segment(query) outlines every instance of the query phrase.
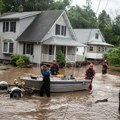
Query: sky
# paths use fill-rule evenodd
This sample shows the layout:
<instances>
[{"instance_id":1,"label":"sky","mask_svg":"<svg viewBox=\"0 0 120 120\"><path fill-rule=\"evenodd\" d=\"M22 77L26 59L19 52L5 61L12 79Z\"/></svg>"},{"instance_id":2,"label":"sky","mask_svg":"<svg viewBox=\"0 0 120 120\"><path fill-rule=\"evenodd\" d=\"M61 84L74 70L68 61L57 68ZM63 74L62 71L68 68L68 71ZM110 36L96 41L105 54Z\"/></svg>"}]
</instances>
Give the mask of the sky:
<instances>
[{"instance_id":1,"label":"sky","mask_svg":"<svg viewBox=\"0 0 120 120\"><path fill-rule=\"evenodd\" d=\"M116 15L120 15L120 0L91 0L92 4L91 5L91 9L95 12L97 16L103 11L101 10L105 10L107 13L108 14L113 18L117 17L116 16ZM81 7L84 5L86 5L86 0L73 0L72 4L70 5L73 6L79 5ZM99 7L99 3L100 1L100 5Z\"/></svg>"}]
</instances>

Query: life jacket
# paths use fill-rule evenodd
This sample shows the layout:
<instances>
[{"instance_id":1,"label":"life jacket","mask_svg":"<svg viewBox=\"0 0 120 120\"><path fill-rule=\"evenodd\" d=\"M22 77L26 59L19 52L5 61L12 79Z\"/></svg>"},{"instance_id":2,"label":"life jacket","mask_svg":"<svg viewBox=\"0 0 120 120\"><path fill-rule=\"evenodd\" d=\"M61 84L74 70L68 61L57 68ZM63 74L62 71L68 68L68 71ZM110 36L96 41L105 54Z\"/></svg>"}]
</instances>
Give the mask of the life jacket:
<instances>
[{"instance_id":1,"label":"life jacket","mask_svg":"<svg viewBox=\"0 0 120 120\"><path fill-rule=\"evenodd\" d=\"M50 66L51 70L56 70L57 72L59 68L58 64L53 64Z\"/></svg>"},{"instance_id":2,"label":"life jacket","mask_svg":"<svg viewBox=\"0 0 120 120\"><path fill-rule=\"evenodd\" d=\"M50 67L51 74L53 75L57 75L59 70L59 65L57 64L52 64Z\"/></svg>"},{"instance_id":3,"label":"life jacket","mask_svg":"<svg viewBox=\"0 0 120 120\"><path fill-rule=\"evenodd\" d=\"M103 69L107 69L108 68L108 64L104 62L102 65Z\"/></svg>"},{"instance_id":4,"label":"life jacket","mask_svg":"<svg viewBox=\"0 0 120 120\"><path fill-rule=\"evenodd\" d=\"M88 79L93 79L94 75L95 75L95 71L92 69L88 68L86 71L86 73L85 78Z\"/></svg>"}]
</instances>

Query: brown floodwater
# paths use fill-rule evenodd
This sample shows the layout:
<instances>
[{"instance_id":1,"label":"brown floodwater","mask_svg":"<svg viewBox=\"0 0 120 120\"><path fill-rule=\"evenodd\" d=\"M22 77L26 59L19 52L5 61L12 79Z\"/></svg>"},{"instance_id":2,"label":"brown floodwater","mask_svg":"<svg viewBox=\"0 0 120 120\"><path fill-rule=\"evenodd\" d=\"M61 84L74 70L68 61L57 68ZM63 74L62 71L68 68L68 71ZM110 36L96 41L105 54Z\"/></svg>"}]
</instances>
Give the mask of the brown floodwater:
<instances>
[{"instance_id":1,"label":"brown floodwater","mask_svg":"<svg viewBox=\"0 0 120 120\"><path fill-rule=\"evenodd\" d=\"M91 91L79 91L75 92L57 93L51 93L51 98L43 97L38 96L40 95L25 95L21 98L16 100L17 99L10 99L10 95L6 93L0 93L0 120L120 120L120 115L118 109L119 102L118 95L120 87L120 77L119 73L110 71L109 70L107 75L102 75L101 72L101 66L98 65L94 67L96 71L96 75L93 81L93 90ZM32 68L16 68L9 66L4 66L10 69L6 70L0 70L0 81L4 80L11 84L13 83L14 79L15 79L22 75L26 75L29 73L39 74L39 70L36 67ZM83 77L87 66L85 67L75 69L75 75L79 77ZM67 68L66 70L62 69L60 71L61 74L65 74L68 75L73 74L73 68ZM96 103L94 102L98 100L102 100L104 99L108 99L108 101L106 102L100 102ZM4 67L1 64L0 68Z\"/></svg>"}]
</instances>

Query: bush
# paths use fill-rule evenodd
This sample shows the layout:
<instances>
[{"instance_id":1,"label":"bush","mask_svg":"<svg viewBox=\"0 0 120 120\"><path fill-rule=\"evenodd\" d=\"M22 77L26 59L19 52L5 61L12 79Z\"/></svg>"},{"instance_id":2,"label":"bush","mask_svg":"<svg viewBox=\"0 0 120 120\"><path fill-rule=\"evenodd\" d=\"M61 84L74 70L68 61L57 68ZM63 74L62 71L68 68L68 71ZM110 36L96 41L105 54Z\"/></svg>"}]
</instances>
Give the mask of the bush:
<instances>
[{"instance_id":1,"label":"bush","mask_svg":"<svg viewBox=\"0 0 120 120\"><path fill-rule=\"evenodd\" d=\"M57 61L60 66L60 67L64 67L65 65L65 59L64 55L61 50L59 50L56 55L56 57Z\"/></svg>"},{"instance_id":2,"label":"bush","mask_svg":"<svg viewBox=\"0 0 120 120\"><path fill-rule=\"evenodd\" d=\"M13 54L12 56L11 54L11 64L15 66L20 66L26 64L27 64L31 61L29 61L29 57L28 57L24 55Z\"/></svg>"},{"instance_id":3,"label":"bush","mask_svg":"<svg viewBox=\"0 0 120 120\"><path fill-rule=\"evenodd\" d=\"M109 50L104 54L104 58L107 59L108 59L109 63L112 65L116 66L120 66L120 47L116 48L113 48Z\"/></svg>"}]
</instances>

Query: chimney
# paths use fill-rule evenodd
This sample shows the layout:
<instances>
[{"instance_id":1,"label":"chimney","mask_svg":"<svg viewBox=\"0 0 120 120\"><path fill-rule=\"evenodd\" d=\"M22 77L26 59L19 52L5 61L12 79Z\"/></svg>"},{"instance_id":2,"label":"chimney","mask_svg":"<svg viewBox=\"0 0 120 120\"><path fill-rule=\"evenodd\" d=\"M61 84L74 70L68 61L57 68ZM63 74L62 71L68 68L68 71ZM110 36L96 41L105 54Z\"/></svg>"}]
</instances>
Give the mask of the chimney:
<instances>
[{"instance_id":1,"label":"chimney","mask_svg":"<svg viewBox=\"0 0 120 120\"><path fill-rule=\"evenodd\" d=\"M23 12L23 5L21 3L19 7L19 12Z\"/></svg>"}]
</instances>

